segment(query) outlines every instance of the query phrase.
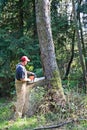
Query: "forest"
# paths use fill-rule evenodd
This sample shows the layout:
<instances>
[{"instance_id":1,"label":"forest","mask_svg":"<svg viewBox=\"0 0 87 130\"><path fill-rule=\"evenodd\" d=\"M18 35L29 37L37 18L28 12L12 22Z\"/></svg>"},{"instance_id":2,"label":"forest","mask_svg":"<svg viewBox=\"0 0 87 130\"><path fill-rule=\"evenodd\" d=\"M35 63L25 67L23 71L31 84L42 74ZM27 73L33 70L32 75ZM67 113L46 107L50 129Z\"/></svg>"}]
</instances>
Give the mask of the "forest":
<instances>
[{"instance_id":1,"label":"forest","mask_svg":"<svg viewBox=\"0 0 87 130\"><path fill-rule=\"evenodd\" d=\"M87 130L87 0L13 0L0 0L0 130L54 130ZM28 109L27 113L22 119L13 120L14 115L16 107L15 106L17 98L15 84L15 77L16 65L19 63L22 56L26 56L31 60L26 66L26 70L33 72L37 78L45 77L45 80L43 80L39 83L33 83L34 85L28 84L26 89L28 94L28 99L26 96L26 102Z\"/></svg>"}]
</instances>

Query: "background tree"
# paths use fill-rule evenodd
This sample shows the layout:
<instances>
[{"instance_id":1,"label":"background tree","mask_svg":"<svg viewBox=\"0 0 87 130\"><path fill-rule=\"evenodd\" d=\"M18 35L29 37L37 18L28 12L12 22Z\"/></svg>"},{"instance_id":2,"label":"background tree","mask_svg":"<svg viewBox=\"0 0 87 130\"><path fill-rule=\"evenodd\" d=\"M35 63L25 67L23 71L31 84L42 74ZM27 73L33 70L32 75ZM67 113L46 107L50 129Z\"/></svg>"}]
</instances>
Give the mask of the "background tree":
<instances>
[{"instance_id":1,"label":"background tree","mask_svg":"<svg viewBox=\"0 0 87 130\"><path fill-rule=\"evenodd\" d=\"M72 0L73 9L74 19L76 27L77 40L79 53L81 65L82 67L83 74L84 86L83 85L84 89L84 90L86 94L86 82L87 84L86 77L86 66L85 66L82 54L82 49L81 45L79 32L78 23L77 17L75 9L75 5L74 0Z\"/></svg>"}]
</instances>

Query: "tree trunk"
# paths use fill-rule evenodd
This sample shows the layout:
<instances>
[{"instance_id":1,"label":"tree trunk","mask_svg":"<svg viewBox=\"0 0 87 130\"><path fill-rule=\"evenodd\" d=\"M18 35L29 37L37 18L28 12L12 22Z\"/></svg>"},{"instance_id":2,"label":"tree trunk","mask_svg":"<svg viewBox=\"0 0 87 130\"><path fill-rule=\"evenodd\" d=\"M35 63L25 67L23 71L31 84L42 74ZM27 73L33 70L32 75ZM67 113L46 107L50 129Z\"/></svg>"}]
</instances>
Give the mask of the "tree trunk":
<instances>
[{"instance_id":1,"label":"tree trunk","mask_svg":"<svg viewBox=\"0 0 87 130\"><path fill-rule=\"evenodd\" d=\"M35 8L35 0L31 1L33 2L33 25L34 23L33 28L33 33L34 41L36 39L37 35L36 23L36 19Z\"/></svg>"},{"instance_id":2,"label":"tree trunk","mask_svg":"<svg viewBox=\"0 0 87 130\"><path fill-rule=\"evenodd\" d=\"M86 68L85 67L83 58L82 53L82 49L80 40L79 29L78 24L77 15L75 9L75 5L74 0L72 0L73 11L74 15L74 20L76 27L76 33L77 37L78 49L80 58L80 62L82 67L83 74L84 88L83 89L86 94L86 88L87 84L85 83L87 83L86 78Z\"/></svg>"},{"instance_id":3,"label":"tree trunk","mask_svg":"<svg viewBox=\"0 0 87 130\"><path fill-rule=\"evenodd\" d=\"M64 76L63 80L66 80L68 77L70 70L71 64L73 60L74 54L74 50L75 38L75 31L74 29L72 40L72 47L71 52L72 52L70 60L68 64L68 66L66 70L65 76Z\"/></svg>"},{"instance_id":4,"label":"tree trunk","mask_svg":"<svg viewBox=\"0 0 87 130\"><path fill-rule=\"evenodd\" d=\"M19 39L22 35L23 37L23 0L19 0L18 6L19 10L19 19L18 17L19 23L19 27L18 30L19 28L18 33Z\"/></svg>"},{"instance_id":5,"label":"tree trunk","mask_svg":"<svg viewBox=\"0 0 87 130\"><path fill-rule=\"evenodd\" d=\"M63 100L64 102L65 100L65 98L63 90L60 76L56 60L54 46L53 41L51 28L50 13L50 4L49 0L39 0L41 1L36 0L35 2L36 8L36 14L37 30L39 39L41 55L42 65L45 77L48 82L47 86L48 90L48 94L50 94L52 98L52 100L56 102L57 104L61 104Z\"/></svg>"},{"instance_id":6,"label":"tree trunk","mask_svg":"<svg viewBox=\"0 0 87 130\"><path fill-rule=\"evenodd\" d=\"M81 0L79 1L78 2L78 7L77 18L79 22L80 34L81 38L82 48L83 52L82 50L84 56L85 62L86 71L87 71L87 67L86 54L85 43L84 42L83 33L81 21L80 16L80 12L79 7L81 6L82 0Z\"/></svg>"}]
</instances>

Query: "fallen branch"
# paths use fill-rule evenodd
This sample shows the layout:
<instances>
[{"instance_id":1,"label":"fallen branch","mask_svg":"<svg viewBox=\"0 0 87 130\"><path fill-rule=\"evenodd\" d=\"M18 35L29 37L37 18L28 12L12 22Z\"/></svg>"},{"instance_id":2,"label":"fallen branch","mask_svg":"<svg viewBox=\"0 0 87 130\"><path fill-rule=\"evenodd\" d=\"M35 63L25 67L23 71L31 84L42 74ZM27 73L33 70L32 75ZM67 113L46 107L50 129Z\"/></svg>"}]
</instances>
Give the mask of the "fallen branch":
<instances>
[{"instance_id":1,"label":"fallen branch","mask_svg":"<svg viewBox=\"0 0 87 130\"><path fill-rule=\"evenodd\" d=\"M78 120L73 120L65 122L55 125L43 127L32 129L35 130L39 130L52 129L61 127L67 124L77 122L83 120L87 121L87 119L76 119Z\"/></svg>"},{"instance_id":2,"label":"fallen branch","mask_svg":"<svg viewBox=\"0 0 87 130\"><path fill-rule=\"evenodd\" d=\"M60 123L62 124L55 125L44 127L36 128L32 130L36 130L49 129L58 128L65 125L69 123L72 123L74 121L67 121L69 122Z\"/></svg>"}]
</instances>

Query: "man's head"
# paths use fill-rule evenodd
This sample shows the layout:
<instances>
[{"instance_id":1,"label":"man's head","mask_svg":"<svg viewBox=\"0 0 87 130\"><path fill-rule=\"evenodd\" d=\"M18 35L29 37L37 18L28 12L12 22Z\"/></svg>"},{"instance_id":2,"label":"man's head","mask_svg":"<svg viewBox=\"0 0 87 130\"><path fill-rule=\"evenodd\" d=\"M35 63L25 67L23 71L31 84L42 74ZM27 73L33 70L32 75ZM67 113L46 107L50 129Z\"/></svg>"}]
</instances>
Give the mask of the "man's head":
<instances>
[{"instance_id":1,"label":"man's head","mask_svg":"<svg viewBox=\"0 0 87 130\"><path fill-rule=\"evenodd\" d=\"M29 57L25 56L23 56L21 57L21 61L25 66L27 63L28 62L31 60L27 58Z\"/></svg>"}]
</instances>

